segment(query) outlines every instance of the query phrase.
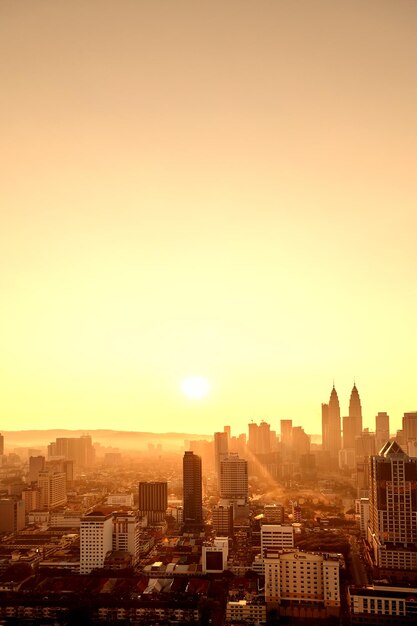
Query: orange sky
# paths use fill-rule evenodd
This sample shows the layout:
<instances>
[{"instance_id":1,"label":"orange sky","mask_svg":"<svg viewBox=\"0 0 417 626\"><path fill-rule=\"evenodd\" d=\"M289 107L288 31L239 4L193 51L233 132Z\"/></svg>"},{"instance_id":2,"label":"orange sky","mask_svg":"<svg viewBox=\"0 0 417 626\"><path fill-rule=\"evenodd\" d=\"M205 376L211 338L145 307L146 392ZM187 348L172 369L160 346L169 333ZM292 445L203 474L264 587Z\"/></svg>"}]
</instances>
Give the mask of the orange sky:
<instances>
[{"instance_id":1,"label":"orange sky","mask_svg":"<svg viewBox=\"0 0 417 626\"><path fill-rule=\"evenodd\" d=\"M0 205L2 214L0 233L0 430L59 427L212 432L230 423L234 432L244 432L249 420L267 419L277 430L280 418L291 418L309 432L320 432L320 404L328 399L334 378L345 415L354 376L362 399L365 425L373 427L376 411L389 411L394 431L404 411L416 410L417 212L417 3L412 0L201 1L119 0L2 0L0 7ZM181 396L180 383L185 374L206 375L213 389L206 401L191 401Z\"/></svg>"}]
</instances>

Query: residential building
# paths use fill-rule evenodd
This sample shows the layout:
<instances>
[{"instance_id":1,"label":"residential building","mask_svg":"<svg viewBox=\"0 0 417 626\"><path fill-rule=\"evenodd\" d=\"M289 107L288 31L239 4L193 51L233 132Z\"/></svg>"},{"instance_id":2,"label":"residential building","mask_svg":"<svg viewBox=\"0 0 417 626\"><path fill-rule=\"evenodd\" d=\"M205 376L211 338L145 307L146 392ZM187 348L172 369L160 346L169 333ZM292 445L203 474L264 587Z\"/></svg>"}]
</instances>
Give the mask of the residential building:
<instances>
[{"instance_id":1,"label":"residential building","mask_svg":"<svg viewBox=\"0 0 417 626\"><path fill-rule=\"evenodd\" d=\"M107 553L112 550L113 523L113 515L94 511L81 518L80 529L80 574L88 574L94 569L103 567L105 558Z\"/></svg>"}]
</instances>

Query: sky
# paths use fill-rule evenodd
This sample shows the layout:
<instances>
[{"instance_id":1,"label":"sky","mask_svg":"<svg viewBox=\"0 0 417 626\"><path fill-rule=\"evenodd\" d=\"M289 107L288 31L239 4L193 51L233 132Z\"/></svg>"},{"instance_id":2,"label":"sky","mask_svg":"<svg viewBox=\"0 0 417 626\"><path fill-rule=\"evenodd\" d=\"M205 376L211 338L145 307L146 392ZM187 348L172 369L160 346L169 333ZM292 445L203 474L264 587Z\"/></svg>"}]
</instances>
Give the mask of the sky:
<instances>
[{"instance_id":1,"label":"sky","mask_svg":"<svg viewBox=\"0 0 417 626\"><path fill-rule=\"evenodd\" d=\"M333 381L345 416L354 379L361 397L365 425L373 429L377 411L389 412L392 432L401 427L402 413L417 410L415 358L417 353L417 156L417 3L413 0L202 0L0 0L0 430L44 428L110 428L145 431L211 433L229 424L234 434L246 431L249 421L267 420L279 431L279 419L291 419L310 433L321 433L321 403L328 401ZM211 388L206 398L192 399L181 393L181 382L189 375L205 376Z\"/></svg>"}]
</instances>

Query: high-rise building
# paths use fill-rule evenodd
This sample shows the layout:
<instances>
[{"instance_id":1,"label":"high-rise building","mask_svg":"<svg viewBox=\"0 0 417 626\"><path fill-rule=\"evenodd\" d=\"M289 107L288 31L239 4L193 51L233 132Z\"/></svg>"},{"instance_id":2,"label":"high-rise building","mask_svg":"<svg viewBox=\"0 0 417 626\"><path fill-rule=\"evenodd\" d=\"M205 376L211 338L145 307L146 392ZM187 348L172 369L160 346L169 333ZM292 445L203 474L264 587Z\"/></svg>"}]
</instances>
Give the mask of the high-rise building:
<instances>
[{"instance_id":1,"label":"high-rise building","mask_svg":"<svg viewBox=\"0 0 417 626\"><path fill-rule=\"evenodd\" d=\"M282 419L280 422L280 433L281 451L283 459L289 459L292 455L292 437L293 431L292 420L286 419Z\"/></svg>"},{"instance_id":2,"label":"high-rise building","mask_svg":"<svg viewBox=\"0 0 417 626\"><path fill-rule=\"evenodd\" d=\"M81 518L80 527L80 574L88 574L94 569L103 567L105 558L107 553L112 550L113 525L113 515L94 511Z\"/></svg>"},{"instance_id":3,"label":"high-rise building","mask_svg":"<svg viewBox=\"0 0 417 626\"><path fill-rule=\"evenodd\" d=\"M150 524L162 521L165 519L166 513L168 506L168 493L167 482L139 482L139 511L142 516L146 515Z\"/></svg>"},{"instance_id":4,"label":"high-rise building","mask_svg":"<svg viewBox=\"0 0 417 626\"><path fill-rule=\"evenodd\" d=\"M276 552L268 550L264 558L265 578L265 598L267 605L279 607L282 603L286 605L286 615L301 616L300 608L314 607L317 617L321 618L333 615L338 615L340 611L339 561L337 556L333 557L326 554L303 552L296 550L284 552Z\"/></svg>"},{"instance_id":5,"label":"high-rise building","mask_svg":"<svg viewBox=\"0 0 417 626\"><path fill-rule=\"evenodd\" d=\"M130 511L126 512L115 512L113 519L113 528L112 547L113 551L122 551L127 552L132 555L132 561L134 565L139 558L140 552L139 548L140 544L140 536L141 530L138 511Z\"/></svg>"},{"instance_id":6,"label":"high-rise building","mask_svg":"<svg viewBox=\"0 0 417 626\"><path fill-rule=\"evenodd\" d=\"M284 520L284 506L280 504L274 504L264 504L263 515L264 515L263 522L266 524L279 525L283 524Z\"/></svg>"},{"instance_id":7,"label":"high-rise building","mask_svg":"<svg viewBox=\"0 0 417 626\"><path fill-rule=\"evenodd\" d=\"M369 512L368 541L372 548L374 563L380 576L403 577L412 570L417 576L417 459L410 459L395 440L387 443L381 450L379 455L372 456L369 461L370 475Z\"/></svg>"},{"instance_id":8,"label":"high-rise building","mask_svg":"<svg viewBox=\"0 0 417 626\"><path fill-rule=\"evenodd\" d=\"M403 414L402 424L402 428L404 436L404 442L407 447L408 442L417 440L417 412L407 412Z\"/></svg>"},{"instance_id":9,"label":"high-rise building","mask_svg":"<svg viewBox=\"0 0 417 626\"><path fill-rule=\"evenodd\" d=\"M271 447L270 424L262 420L258 428L258 447L257 454L269 454Z\"/></svg>"},{"instance_id":10,"label":"high-rise building","mask_svg":"<svg viewBox=\"0 0 417 626\"><path fill-rule=\"evenodd\" d=\"M38 478L38 485L40 492L40 503L41 509L46 510L64 505L67 501L66 482L66 476L65 472L54 472L49 470L39 471Z\"/></svg>"},{"instance_id":11,"label":"high-rise building","mask_svg":"<svg viewBox=\"0 0 417 626\"><path fill-rule=\"evenodd\" d=\"M0 532L15 532L24 528L25 524L25 505L22 499L11 497L0 498Z\"/></svg>"},{"instance_id":12,"label":"high-rise building","mask_svg":"<svg viewBox=\"0 0 417 626\"><path fill-rule=\"evenodd\" d=\"M185 526L193 527L194 526L201 526L203 522L202 503L202 469L201 458L190 451L185 451L183 459L183 519Z\"/></svg>"},{"instance_id":13,"label":"high-rise building","mask_svg":"<svg viewBox=\"0 0 417 626\"><path fill-rule=\"evenodd\" d=\"M45 470L45 457L40 455L36 456L29 456L29 469L28 482L31 483L37 482L39 474L39 472Z\"/></svg>"},{"instance_id":14,"label":"high-rise building","mask_svg":"<svg viewBox=\"0 0 417 626\"><path fill-rule=\"evenodd\" d=\"M375 422L376 446L376 452L378 453L385 444L390 438L390 432L389 417L386 412L380 412L376 415Z\"/></svg>"},{"instance_id":15,"label":"high-rise building","mask_svg":"<svg viewBox=\"0 0 417 626\"><path fill-rule=\"evenodd\" d=\"M294 547L294 528L289 525L263 524L261 528L261 554L263 558L268 550L279 550L290 549Z\"/></svg>"},{"instance_id":16,"label":"high-rise building","mask_svg":"<svg viewBox=\"0 0 417 626\"><path fill-rule=\"evenodd\" d=\"M227 432L214 432L214 460L215 470L217 482L218 487L220 487L220 471L221 463L228 455L228 449L229 437Z\"/></svg>"},{"instance_id":17,"label":"high-rise building","mask_svg":"<svg viewBox=\"0 0 417 626\"><path fill-rule=\"evenodd\" d=\"M95 456L95 452L90 435L84 435L80 437L68 437L56 438L56 441L52 443L48 446L48 457L51 461L54 457L59 457L66 460L70 460L74 462L74 466L77 471L90 466L93 464Z\"/></svg>"},{"instance_id":18,"label":"high-rise building","mask_svg":"<svg viewBox=\"0 0 417 626\"><path fill-rule=\"evenodd\" d=\"M355 437L360 436L362 432L362 409L359 394L355 383L351 392L349 407L349 417L353 419L355 426L354 425Z\"/></svg>"},{"instance_id":19,"label":"high-rise building","mask_svg":"<svg viewBox=\"0 0 417 626\"><path fill-rule=\"evenodd\" d=\"M231 504L225 505L220 504L213 507L212 512L212 522L213 530L217 536L223 537L228 536L230 537L233 536L234 525L233 524L233 507Z\"/></svg>"},{"instance_id":20,"label":"high-rise building","mask_svg":"<svg viewBox=\"0 0 417 626\"><path fill-rule=\"evenodd\" d=\"M354 449L355 446L356 428L357 423L355 416L344 416L342 420L343 426L343 450Z\"/></svg>"},{"instance_id":21,"label":"high-rise building","mask_svg":"<svg viewBox=\"0 0 417 626\"><path fill-rule=\"evenodd\" d=\"M4 453L4 437L0 432L0 455L1 457Z\"/></svg>"},{"instance_id":22,"label":"high-rise building","mask_svg":"<svg viewBox=\"0 0 417 626\"><path fill-rule=\"evenodd\" d=\"M333 386L330 397L329 404L322 404L322 435L323 439L322 444L323 450L329 452L330 458L334 461L338 459L339 451L341 448L341 431L340 408L338 397L335 387Z\"/></svg>"},{"instance_id":23,"label":"high-rise building","mask_svg":"<svg viewBox=\"0 0 417 626\"><path fill-rule=\"evenodd\" d=\"M242 459L241 460L237 454L230 454L229 456L221 461L220 474L220 495L222 499L226 499L230 501L243 500L246 504L248 495L248 465L246 460Z\"/></svg>"}]
</instances>

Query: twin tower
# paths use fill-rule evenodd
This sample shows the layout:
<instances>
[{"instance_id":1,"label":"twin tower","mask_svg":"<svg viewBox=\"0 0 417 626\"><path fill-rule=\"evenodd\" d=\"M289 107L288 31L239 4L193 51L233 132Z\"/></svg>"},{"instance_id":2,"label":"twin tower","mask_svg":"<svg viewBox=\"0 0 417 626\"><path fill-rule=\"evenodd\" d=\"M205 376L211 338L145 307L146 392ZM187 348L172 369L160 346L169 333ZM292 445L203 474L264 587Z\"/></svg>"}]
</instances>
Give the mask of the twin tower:
<instances>
[{"instance_id":1,"label":"twin tower","mask_svg":"<svg viewBox=\"0 0 417 626\"><path fill-rule=\"evenodd\" d=\"M328 404L322 404L322 449L329 452L331 458L338 459L339 450L343 448L354 448L356 437L362 435L362 409L359 394L356 385L354 384L350 398L348 416L343 417L343 447L342 444L342 434L340 408L338 396L335 387L333 386Z\"/></svg>"}]
</instances>

